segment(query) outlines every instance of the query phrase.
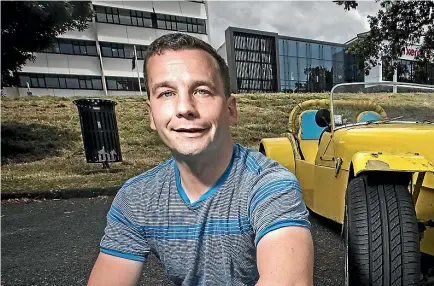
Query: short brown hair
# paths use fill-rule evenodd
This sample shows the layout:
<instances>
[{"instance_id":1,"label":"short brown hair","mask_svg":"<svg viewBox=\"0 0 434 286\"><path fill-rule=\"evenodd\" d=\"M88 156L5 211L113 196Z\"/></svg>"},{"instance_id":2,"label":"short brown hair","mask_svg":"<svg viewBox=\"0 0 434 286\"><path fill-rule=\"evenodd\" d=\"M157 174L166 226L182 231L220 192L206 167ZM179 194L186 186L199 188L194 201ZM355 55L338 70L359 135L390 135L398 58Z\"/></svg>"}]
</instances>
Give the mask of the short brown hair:
<instances>
[{"instance_id":1,"label":"short brown hair","mask_svg":"<svg viewBox=\"0 0 434 286\"><path fill-rule=\"evenodd\" d=\"M147 64L150 58L155 55L160 55L164 53L164 51L171 50L175 51L197 49L202 50L210 54L217 62L224 85L224 92L227 97L231 95L230 88L230 83L229 70L227 65L225 61L216 51L211 45L195 37L182 33L171 33L162 36L153 41L147 50L144 60L143 72L144 74L144 81L146 88L148 92L148 99L149 97L149 90L147 74Z\"/></svg>"}]
</instances>

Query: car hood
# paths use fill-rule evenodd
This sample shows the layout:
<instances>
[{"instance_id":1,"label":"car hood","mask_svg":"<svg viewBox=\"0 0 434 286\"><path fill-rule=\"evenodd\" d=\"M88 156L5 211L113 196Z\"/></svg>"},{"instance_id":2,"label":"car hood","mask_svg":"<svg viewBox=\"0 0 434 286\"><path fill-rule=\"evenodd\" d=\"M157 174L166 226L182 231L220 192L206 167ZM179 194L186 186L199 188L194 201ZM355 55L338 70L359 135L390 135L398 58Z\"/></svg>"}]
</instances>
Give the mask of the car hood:
<instances>
[{"instance_id":1,"label":"car hood","mask_svg":"<svg viewBox=\"0 0 434 286\"><path fill-rule=\"evenodd\" d=\"M335 157L344 159L342 167L348 170L352 156L358 152L413 153L417 153L423 156L430 161L434 162L434 124L410 124L387 123L383 124L374 124L353 126L339 129L335 131L333 138L334 143Z\"/></svg>"}]
</instances>

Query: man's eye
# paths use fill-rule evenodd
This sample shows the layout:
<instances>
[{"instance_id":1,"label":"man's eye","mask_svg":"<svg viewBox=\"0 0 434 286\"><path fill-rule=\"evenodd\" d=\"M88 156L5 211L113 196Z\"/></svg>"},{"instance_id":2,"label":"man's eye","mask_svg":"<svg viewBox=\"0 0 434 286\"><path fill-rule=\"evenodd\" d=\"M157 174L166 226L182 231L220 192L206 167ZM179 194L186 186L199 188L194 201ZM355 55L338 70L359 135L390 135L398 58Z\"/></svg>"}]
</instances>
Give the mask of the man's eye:
<instances>
[{"instance_id":1,"label":"man's eye","mask_svg":"<svg viewBox=\"0 0 434 286\"><path fill-rule=\"evenodd\" d=\"M197 90L196 89L195 94L196 94L200 96L208 95L210 93L206 90L201 89Z\"/></svg>"},{"instance_id":2,"label":"man's eye","mask_svg":"<svg viewBox=\"0 0 434 286\"><path fill-rule=\"evenodd\" d=\"M173 95L173 92L170 91L166 91L160 94L162 95L160 96L169 97Z\"/></svg>"}]
</instances>

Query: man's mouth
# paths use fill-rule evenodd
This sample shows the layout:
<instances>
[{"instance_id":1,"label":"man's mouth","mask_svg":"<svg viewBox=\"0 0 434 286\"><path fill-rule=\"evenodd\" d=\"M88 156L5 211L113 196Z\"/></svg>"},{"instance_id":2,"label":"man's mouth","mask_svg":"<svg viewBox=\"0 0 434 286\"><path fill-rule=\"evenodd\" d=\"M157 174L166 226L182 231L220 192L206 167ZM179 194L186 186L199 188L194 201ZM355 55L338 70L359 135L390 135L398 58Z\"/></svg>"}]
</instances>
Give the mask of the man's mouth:
<instances>
[{"instance_id":1,"label":"man's mouth","mask_svg":"<svg viewBox=\"0 0 434 286\"><path fill-rule=\"evenodd\" d=\"M206 131L207 129L208 128L198 127L190 127L186 128L175 128L174 131L181 134L189 136L199 135Z\"/></svg>"},{"instance_id":2,"label":"man's mouth","mask_svg":"<svg viewBox=\"0 0 434 286\"><path fill-rule=\"evenodd\" d=\"M177 129L173 129L177 132L181 132L192 133L201 132L205 130L207 128L175 128Z\"/></svg>"}]
</instances>

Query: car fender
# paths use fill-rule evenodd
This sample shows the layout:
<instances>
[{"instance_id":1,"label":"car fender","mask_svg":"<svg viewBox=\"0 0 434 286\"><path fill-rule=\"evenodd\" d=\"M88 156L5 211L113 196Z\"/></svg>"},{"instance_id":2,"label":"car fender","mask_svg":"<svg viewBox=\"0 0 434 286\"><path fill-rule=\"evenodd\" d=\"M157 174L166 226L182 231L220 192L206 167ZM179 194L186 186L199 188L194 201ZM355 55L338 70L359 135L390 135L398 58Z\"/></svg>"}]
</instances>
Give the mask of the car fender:
<instances>
[{"instance_id":1,"label":"car fender","mask_svg":"<svg viewBox=\"0 0 434 286\"><path fill-rule=\"evenodd\" d=\"M259 150L269 158L277 162L295 174L295 161L296 155L294 151L295 146L294 146L289 137L294 135L290 134L286 137L272 138L265 138L261 140Z\"/></svg>"},{"instance_id":2,"label":"car fender","mask_svg":"<svg viewBox=\"0 0 434 286\"><path fill-rule=\"evenodd\" d=\"M375 152L357 152L352 157L352 164L354 172L354 176L356 176L362 172L369 171L377 171L408 172L412 173L417 172L430 172L434 173L434 164L423 156L417 153L397 153Z\"/></svg>"}]
</instances>

